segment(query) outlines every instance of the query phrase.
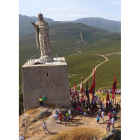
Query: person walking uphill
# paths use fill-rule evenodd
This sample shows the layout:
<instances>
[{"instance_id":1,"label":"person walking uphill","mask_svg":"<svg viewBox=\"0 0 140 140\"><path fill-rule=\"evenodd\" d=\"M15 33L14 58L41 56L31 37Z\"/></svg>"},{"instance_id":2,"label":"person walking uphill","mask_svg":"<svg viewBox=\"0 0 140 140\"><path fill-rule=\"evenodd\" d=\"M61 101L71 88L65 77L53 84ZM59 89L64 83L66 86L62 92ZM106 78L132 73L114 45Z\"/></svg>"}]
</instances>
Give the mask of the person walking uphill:
<instances>
[{"instance_id":1,"label":"person walking uphill","mask_svg":"<svg viewBox=\"0 0 140 140\"><path fill-rule=\"evenodd\" d=\"M41 96L40 96L39 100L40 104L40 106L43 106L43 100Z\"/></svg>"}]
</instances>

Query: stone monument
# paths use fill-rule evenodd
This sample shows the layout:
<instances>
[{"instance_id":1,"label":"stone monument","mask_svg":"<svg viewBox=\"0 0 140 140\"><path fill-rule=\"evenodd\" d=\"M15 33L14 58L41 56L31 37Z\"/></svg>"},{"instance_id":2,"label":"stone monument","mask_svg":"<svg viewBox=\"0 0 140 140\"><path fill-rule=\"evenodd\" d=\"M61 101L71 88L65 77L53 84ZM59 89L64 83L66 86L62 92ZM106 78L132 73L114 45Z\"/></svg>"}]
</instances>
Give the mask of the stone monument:
<instances>
[{"instance_id":1,"label":"stone monument","mask_svg":"<svg viewBox=\"0 0 140 140\"><path fill-rule=\"evenodd\" d=\"M41 62L44 61L48 61L46 62L52 61L50 46L49 35L49 29L48 22L44 21L43 16L40 12L38 15L38 21L36 23L32 22L31 22L35 29L36 33L36 37L37 49L40 50L41 54L40 60Z\"/></svg>"},{"instance_id":2,"label":"stone monument","mask_svg":"<svg viewBox=\"0 0 140 140\"><path fill-rule=\"evenodd\" d=\"M54 58L51 57L51 53L49 39L49 29L48 24L47 22L43 20L43 16L42 14L38 14L38 18L39 20L35 23L31 22L34 26L36 33L36 37L37 49L41 51L41 57L38 59L33 60L31 59L26 62L22 67L23 91L23 103L24 109L25 111L29 109L38 107L40 106L39 101L39 97L43 95L47 97L47 105L63 106L69 108L71 108L69 86L67 68L67 64L64 57L60 57ZM35 62L41 62L37 64Z\"/></svg>"}]
</instances>

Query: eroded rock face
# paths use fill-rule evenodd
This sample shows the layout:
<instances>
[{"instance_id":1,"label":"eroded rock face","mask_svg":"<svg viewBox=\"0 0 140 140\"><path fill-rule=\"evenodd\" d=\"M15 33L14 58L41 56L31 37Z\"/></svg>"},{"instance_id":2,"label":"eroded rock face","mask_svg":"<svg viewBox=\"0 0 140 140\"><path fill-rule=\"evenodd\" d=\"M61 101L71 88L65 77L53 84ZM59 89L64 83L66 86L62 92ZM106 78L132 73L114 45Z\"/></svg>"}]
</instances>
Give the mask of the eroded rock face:
<instances>
[{"instance_id":1,"label":"eroded rock face","mask_svg":"<svg viewBox=\"0 0 140 140\"><path fill-rule=\"evenodd\" d=\"M121 131L118 129L115 128L113 129L108 133L107 137L102 138L99 140L121 140Z\"/></svg>"}]
</instances>

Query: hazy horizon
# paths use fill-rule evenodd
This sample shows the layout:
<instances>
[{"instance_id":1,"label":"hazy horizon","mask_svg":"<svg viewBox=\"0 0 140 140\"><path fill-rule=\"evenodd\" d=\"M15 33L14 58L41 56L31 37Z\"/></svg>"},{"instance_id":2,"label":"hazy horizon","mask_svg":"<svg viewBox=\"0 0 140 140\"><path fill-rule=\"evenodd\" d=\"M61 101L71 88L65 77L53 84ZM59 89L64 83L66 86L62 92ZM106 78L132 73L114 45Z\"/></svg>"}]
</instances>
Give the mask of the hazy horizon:
<instances>
[{"instance_id":1,"label":"hazy horizon","mask_svg":"<svg viewBox=\"0 0 140 140\"><path fill-rule=\"evenodd\" d=\"M82 18L78 18L73 20L66 20L68 21L72 21L84 18L100 18L108 20L112 20L110 19L108 19L101 17L80 17ZM43 16L44 18L48 18L53 20L56 21L61 21L59 20L55 20L49 17L44 17L44 14ZM19 15L31 17L38 17L36 16L31 16L19 14ZM113 20L111 21L115 21L120 22L122 21ZM65 22L65 20L60 20L63 22ZM43 14L43 13L42 12L42 14Z\"/></svg>"},{"instance_id":2,"label":"hazy horizon","mask_svg":"<svg viewBox=\"0 0 140 140\"><path fill-rule=\"evenodd\" d=\"M44 0L40 1L36 0L29 0L31 1L25 0L19 0L19 14L28 16L32 17L33 16L37 17L38 13L42 12L44 17L53 19L55 21L71 21L76 20L80 18L98 17L110 20L119 21L121 21L121 0L97 0L86 0L88 1L82 0L59 0Z\"/></svg>"}]
</instances>

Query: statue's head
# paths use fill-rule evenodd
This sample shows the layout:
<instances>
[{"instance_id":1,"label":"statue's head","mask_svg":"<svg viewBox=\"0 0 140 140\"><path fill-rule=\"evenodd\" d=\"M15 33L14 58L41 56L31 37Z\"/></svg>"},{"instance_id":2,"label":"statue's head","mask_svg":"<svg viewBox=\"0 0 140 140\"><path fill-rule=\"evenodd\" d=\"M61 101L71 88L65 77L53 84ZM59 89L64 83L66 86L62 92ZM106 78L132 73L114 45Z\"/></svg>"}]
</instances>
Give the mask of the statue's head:
<instances>
[{"instance_id":1,"label":"statue's head","mask_svg":"<svg viewBox=\"0 0 140 140\"><path fill-rule=\"evenodd\" d=\"M39 13L38 16L38 20L43 20L43 14Z\"/></svg>"}]
</instances>

